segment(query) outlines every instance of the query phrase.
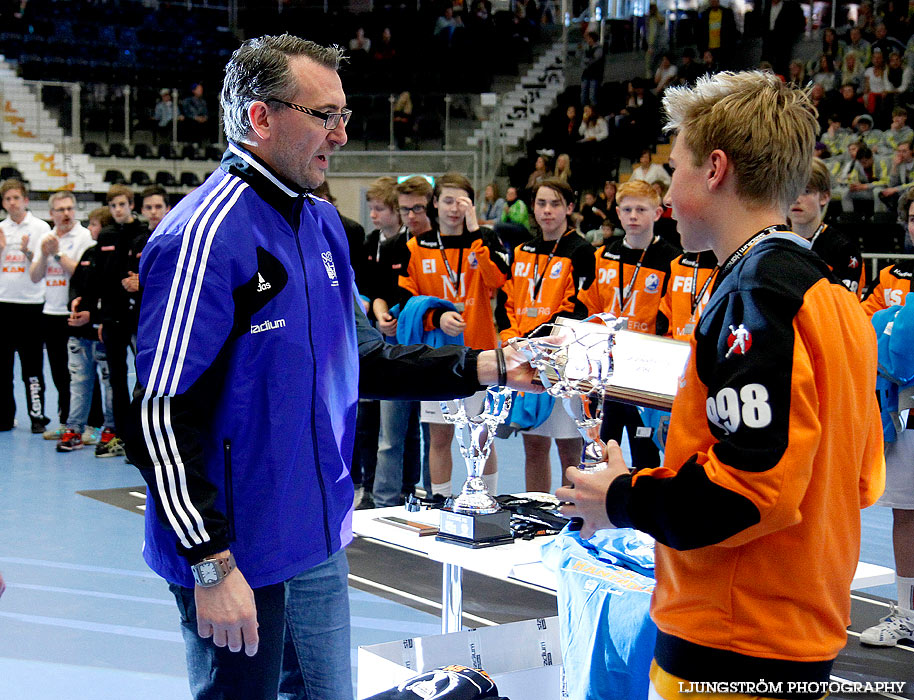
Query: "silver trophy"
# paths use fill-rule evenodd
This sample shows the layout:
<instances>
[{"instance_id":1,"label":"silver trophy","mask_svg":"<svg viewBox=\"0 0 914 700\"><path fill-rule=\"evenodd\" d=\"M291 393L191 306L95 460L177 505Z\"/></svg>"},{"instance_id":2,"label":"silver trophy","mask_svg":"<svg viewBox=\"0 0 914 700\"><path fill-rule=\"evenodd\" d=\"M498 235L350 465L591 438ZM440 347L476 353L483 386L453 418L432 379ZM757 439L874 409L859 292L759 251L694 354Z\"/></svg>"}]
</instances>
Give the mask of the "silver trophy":
<instances>
[{"instance_id":1,"label":"silver trophy","mask_svg":"<svg viewBox=\"0 0 914 700\"><path fill-rule=\"evenodd\" d=\"M610 314L599 314L580 322L554 324L552 331L557 332L564 338L559 345L541 338L530 339L524 344L518 343L516 347L526 356L532 366L538 371L540 379L549 394L562 400L565 410L573 419L584 441L581 463L577 467L583 471L600 471L606 468L605 454L599 436L606 387L611 381L613 369L612 358L612 343L615 332L627 328L627 318L615 318Z\"/></svg>"},{"instance_id":2,"label":"silver trophy","mask_svg":"<svg viewBox=\"0 0 914 700\"><path fill-rule=\"evenodd\" d=\"M438 538L476 547L500 543L511 539L510 524L510 513L501 509L497 501L489 494L482 476L485 464L489 456L498 425L506 420L510 411L512 390L505 387L488 387L483 410L478 416L467 416L465 403L462 399L440 402L443 417L448 424L454 425L459 448L466 464L468 477L452 506L443 509Z\"/></svg>"}]
</instances>

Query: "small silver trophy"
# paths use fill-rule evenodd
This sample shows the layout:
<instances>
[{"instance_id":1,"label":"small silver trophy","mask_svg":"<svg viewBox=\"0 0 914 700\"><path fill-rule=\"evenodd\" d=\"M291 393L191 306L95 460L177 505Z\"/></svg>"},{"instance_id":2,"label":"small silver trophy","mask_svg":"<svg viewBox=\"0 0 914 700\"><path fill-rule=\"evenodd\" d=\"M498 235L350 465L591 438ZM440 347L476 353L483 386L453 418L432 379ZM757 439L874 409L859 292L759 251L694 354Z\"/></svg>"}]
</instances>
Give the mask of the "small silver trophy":
<instances>
[{"instance_id":1,"label":"small silver trophy","mask_svg":"<svg viewBox=\"0 0 914 700\"><path fill-rule=\"evenodd\" d=\"M488 491L482 475L499 424L505 421L510 411L512 390L505 387L488 387L483 410L478 416L467 417L464 400L460 399L452 402L441 401L441 409L445 421L455 426L455 431L460 451L466 463L468 477L460 493L454 501L453 506L442 508L438 539L474 547L490 546L511 540L510 512L501 509L498 503ZM452 411L451 404L457 407Z\"/></svg>"},{"instance_id":2,"label":"small silver trophy","mask_svg":"<svg viewBox=\"0 0 914 700\"><path fill-rule=\"evenodd\" d=\"M565 410L573 419L584 441L581 463L577 467L583 471L601 471L607 467L599 435L606 387L611 381L613 369L612 358L612 343L615 332L627 328L627 318L615 318L610 314L599 314L580 322L554 324L554 328L566 337L557 345L540 338L530 339L525 345L516 345L539 373L540 379L549 394L562 399Z\"/></svg>"}]
</instances>

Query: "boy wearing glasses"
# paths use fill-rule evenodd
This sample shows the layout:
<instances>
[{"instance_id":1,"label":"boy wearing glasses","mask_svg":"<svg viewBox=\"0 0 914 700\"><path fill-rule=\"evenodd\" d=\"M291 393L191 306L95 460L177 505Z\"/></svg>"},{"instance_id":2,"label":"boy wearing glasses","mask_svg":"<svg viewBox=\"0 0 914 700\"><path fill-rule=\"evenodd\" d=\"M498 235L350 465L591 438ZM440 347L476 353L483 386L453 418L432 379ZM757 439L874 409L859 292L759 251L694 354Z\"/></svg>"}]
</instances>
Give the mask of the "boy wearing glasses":
<instances>
[{"instance_id":1,"label":"boy wearing glasses","mask_svg":"<svg viewBox=\"0 0 914 700\"><path fill-rule=\"evenodd\" d=\"M509 273L506 251L491 230L478 225L473 199L474 191L468 179L458 173L448 173L437 179L431 201L437 211L437 229L417 233L412 224L421 216L408 208L421 204L419 195L405 198L401 191L400 199L401 215L416 236L408 242L409 261L400 278L402 309L413 296L433 297L446 303L430 302L421 317L422 331L441 330L444 344L463 344L474 349L487 350L497 348L497 341L491 301L496 291L506 283ZM438 402L423 402L421 420L429 424L430 432L429 460L432 495L451 496L451 445L454 427L444 422ZM491 493L497 493L496 459L493 451L482 475ZM479 392L466 402L468 414L479 413L485 392ZM404 328L398 334L402 339Z\"/></svg>"}]
</instances>

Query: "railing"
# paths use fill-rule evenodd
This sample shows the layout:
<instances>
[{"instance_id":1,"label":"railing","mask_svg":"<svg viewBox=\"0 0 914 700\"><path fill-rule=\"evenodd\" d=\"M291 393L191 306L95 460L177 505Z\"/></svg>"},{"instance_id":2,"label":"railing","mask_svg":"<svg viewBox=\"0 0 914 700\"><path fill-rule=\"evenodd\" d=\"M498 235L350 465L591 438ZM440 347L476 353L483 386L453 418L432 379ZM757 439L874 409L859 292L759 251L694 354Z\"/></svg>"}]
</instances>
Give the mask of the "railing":
<instances>
[{"instance_id":1,"label":"railing","mask_svg":"<svg viewBox=\"0 0 914 700\"><path fill-rule=\"evenodd\" d=\"M469 177L476 191L481 193L485 183L482 179L484 174L480 168L480 153L472 151L357 151L346 148L333 155L332 160L331 176L374 177L395 173L436 174L451 171L459 172Z\"/></svg>"},{"instance_id":2,"label":"railing","mask_svg":"<svg viewBox=\"0 0 914 700\"><path fill-rule=\"evenodd\" d=\"M878 278L879 272L882 266L878 265L880 260L914 260L914 254L902 253L887 253L863 253L862 256L865 260L870 260L872 264L871 269L871 280Z\"/></svg>"}]
</instances>

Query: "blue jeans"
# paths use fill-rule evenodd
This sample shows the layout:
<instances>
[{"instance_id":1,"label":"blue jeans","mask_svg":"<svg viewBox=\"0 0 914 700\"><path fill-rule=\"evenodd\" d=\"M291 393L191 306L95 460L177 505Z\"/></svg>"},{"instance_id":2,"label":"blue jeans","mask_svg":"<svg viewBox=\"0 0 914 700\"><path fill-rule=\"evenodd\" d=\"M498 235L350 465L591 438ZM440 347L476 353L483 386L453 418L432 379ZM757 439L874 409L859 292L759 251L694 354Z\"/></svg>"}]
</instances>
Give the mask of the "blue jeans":
<instances>
[{"instance_id":1,"label":"blue jeans","mask_svg":"<svg viewBox=\"0 0 914 700\"><path fill-rule=\"evenodd\" d=\"M286 582L285 619L286 625L279 699L284 700L352 700L352 687L350 653L350 614L348 592L348 562L344 550L340 550L323 563L298 575Z\"/></svg>"},{"instance_id":2,"label":"blue jeans","mask_svg":"<svg viewBox=\"0 0 914 700\"><path fill-rule=\"evenodd\" d=\"M282 658L285 588L283 583L253 589L257 613L259 642L257 654L250 658L243 652L231 652L227 647L217 648L210 639L202 639L197 632L196 612L193 589L172 585L168 586L175 597L180 612L182 633L185 643L189 683L194 700L276 700Z\"/></svg>"},{"instance_id":3,"label":"blue jeans","mask_svg":"<svg viewBox=\"0 0 914 700\"><path fill-rule=\"evenodd\" d=\"M400 505L403 501L402 493L405 481L413 481L413 485L418 479L419 448L418 427L418 401L380 401L380 427L377 458L373 489L373 499L377 507L386 507ZM404 455L408 461L410 468L406 469ZM409 472L408 479L404 479L404 472Z\"/></svg>"},{"instance_id":4,"label":"blue jeans","mask_svg":"<svg viewBox=\"0 0 914 700\"><path fill-rule=\"evenodd\" d=\"M96 368L100 369L104 398L104 415L105 427L114 430L112 394L104 345L98 341L85 338L71 337L68 341L68 368L70 376L70 405L67 429L81 434L85 430L90 411L96 375Z\"/></svg>"}]
</instances>

